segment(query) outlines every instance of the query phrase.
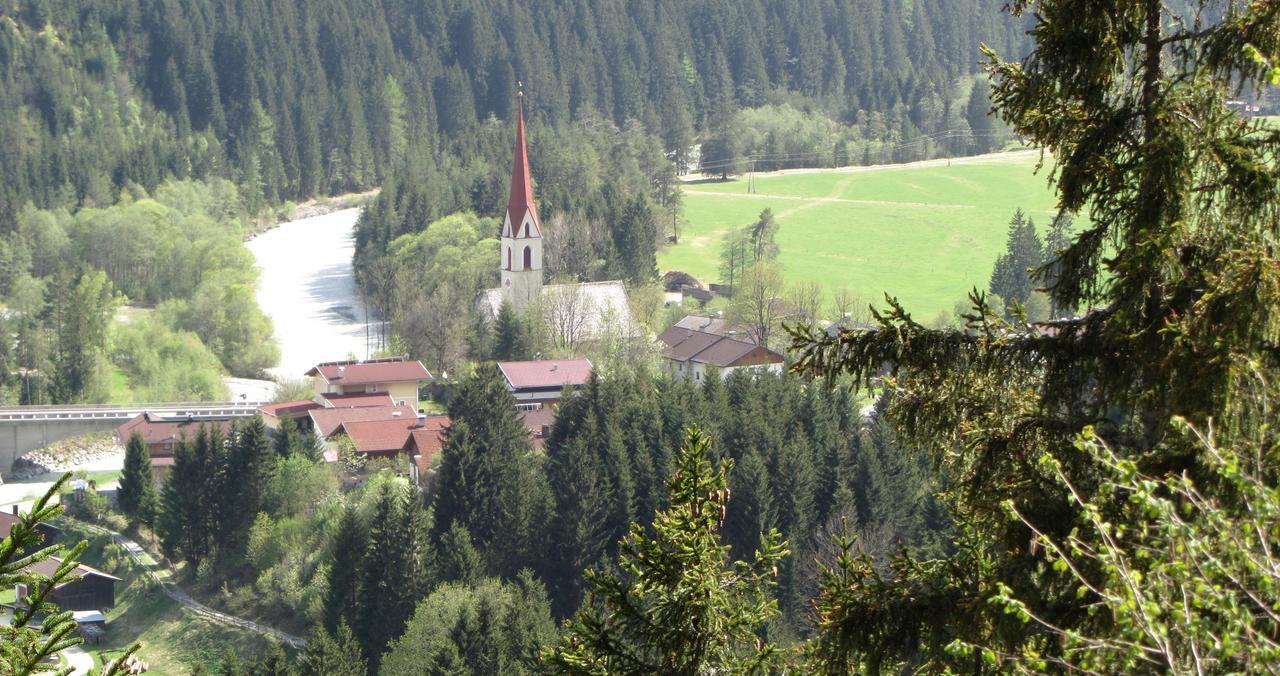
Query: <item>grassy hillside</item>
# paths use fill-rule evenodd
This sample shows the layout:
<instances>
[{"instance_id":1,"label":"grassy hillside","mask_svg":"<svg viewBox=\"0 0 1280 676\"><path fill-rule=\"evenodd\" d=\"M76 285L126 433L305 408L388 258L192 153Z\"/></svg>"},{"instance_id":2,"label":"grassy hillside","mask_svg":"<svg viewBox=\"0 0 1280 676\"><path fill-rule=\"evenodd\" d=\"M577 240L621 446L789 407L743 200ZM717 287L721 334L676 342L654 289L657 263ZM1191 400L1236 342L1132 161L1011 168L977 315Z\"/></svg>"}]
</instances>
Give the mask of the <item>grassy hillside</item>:
<instances>
[{"instance_id":1,"label":"grassy hillside","mask_svg":"<svg viewBox=\"0 0 1280 676\"><path fill-rule=\"evenodd\" d=\"M142 643L138 655L151 666L151 674L190 674L194 665L215 668L224 650L231 648L242 657L251 658L267 650L268 640L255 633L221 624L200 616L168 597L147 578L145 572L106 537L79 527L76 522L64 520L58 524L64 529L65 542L71 544L83 539L90 543L81 558L82 562L121 577L123 581L116 586L116 606L107 612L107 635L101 644L83 646L100 662L117 657L125 647L136 641Z\"/></svg>"},{"instance_id":2,"label":"grassy hillside","mask_svg":"<svg viewBox=\"0 0 1280 676\"><path fill-rule=\"evenodd\" d=\"M1054 216L1054 198L1046 183L1047 168L1033 173L1040 155L1030 151L962 160L808 173L757 174L754 193L748 194L746 179L686 185L684 211L689 222L679 244L659 253L660 270L684 270L706 284L718 278L718 254L723 234L730 228L751 223L765 207L772 208L779 221L780 259L789 281L814 280L829 290L844 286L875 302L887 291L903 300L907 308L922 318L953 307L975 285L985 290L995 258L1003 251L1006 226L1015 208L1020 207L1044 228Z\"/></svg>"}]
</instances>

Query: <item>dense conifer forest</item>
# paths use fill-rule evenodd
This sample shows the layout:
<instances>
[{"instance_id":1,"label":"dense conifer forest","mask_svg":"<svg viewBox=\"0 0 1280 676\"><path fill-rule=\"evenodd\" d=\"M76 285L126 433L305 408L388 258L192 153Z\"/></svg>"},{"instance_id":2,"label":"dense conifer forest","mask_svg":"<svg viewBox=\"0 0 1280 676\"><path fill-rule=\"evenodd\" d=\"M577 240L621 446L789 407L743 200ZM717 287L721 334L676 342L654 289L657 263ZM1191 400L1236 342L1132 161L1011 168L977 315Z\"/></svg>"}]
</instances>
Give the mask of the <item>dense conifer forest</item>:
<instances>
[{"instance_id":1,"label":"dense conifer forest","mask_svg":"<svg viewBox=\"0 0 1280 676\"><path fill-rule=\"evenodd\" d=\"M41 207L110 203L131 181L149 190L167 177L226 176L245 188L250 207L281 200L374 187L383 183L406 154L430 157L440 166L470 163L484 148L474 143L475 130L489 118L510 119L518 82L524 82L531 119L551 126L598 117L624 129L634 119L680 163L696 137L721 125L736 109L786 103L852 124L862 115L881 114L884 132L925 133L941 123L956 81L976 72L976 45L984 40L1006 53L1019 53L1024 42L1016 22L979 0L840 2L829 0L723 2L554 2L535 8L508 0L230 2L226 0L4 0L0 22L0 223L6 225L27 200Z\"/></svg>"}]
</instances>

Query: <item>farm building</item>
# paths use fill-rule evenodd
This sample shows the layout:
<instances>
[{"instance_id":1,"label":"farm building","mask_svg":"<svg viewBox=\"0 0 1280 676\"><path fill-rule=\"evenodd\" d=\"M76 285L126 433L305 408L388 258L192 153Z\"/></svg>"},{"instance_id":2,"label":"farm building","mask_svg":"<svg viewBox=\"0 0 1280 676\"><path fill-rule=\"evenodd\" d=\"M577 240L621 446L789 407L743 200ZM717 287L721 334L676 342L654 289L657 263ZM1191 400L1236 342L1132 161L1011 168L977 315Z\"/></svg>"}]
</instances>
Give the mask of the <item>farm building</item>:
<instances>
[{"instance_id":1,"label":"farm building","mask_svg":"<svg viewBox=\"0 0 1280 676\"><path fill-rule=\"evenodd\" d=\"M736 332L721 325L711 324L708 328L727 331L725 335L680 326L676 324L664 331L658 338L664 345L662 356L672 376L701 383L710 369L717 369L723 379L734 371L744 369L781 373L785 360L783 356L767 348L737 337Z\"/></svg>"},{"instance_id":2,"label":"farm building","mask_svg":"<svg viewBox=\"0 0 1280 676\"><path fill-rule=\"evenodd\" d=\"M115 583L122 581L117 577L113 576L80 563L75 569L73 574L81 579L66 582L56 587L49 595L49 600L57 605L63 610L79 611L109 608L115 606ZM54 575L63 561L54 556L30 565L27 570L50 577ZM19 584L17 588L19 598L27 594L25 585Z\"/></svg>"}]
</instances>

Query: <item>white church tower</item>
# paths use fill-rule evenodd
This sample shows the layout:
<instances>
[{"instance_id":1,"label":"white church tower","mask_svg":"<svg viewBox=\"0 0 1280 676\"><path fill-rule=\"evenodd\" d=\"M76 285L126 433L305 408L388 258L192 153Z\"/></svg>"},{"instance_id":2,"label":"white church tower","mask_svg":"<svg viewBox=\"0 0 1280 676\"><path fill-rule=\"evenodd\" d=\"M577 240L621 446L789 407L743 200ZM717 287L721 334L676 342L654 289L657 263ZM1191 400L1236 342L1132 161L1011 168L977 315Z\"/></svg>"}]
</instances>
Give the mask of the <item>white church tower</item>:
<instances>
[{"instance_id":1,"label":"white church tower","mask_svg":"<svg viewBox=\"0 0 1280 676\"><path fill-rule=\"evenodd\" d=\"M543 284L543 243L540 223L533 198L529 166L525 141L525 125L523 113L523 92L521 92L509 199L501 234L501 287L503 300L510 303L517 313L523 313L528 306L541 295Z\"/></svg>"}]
</instances>

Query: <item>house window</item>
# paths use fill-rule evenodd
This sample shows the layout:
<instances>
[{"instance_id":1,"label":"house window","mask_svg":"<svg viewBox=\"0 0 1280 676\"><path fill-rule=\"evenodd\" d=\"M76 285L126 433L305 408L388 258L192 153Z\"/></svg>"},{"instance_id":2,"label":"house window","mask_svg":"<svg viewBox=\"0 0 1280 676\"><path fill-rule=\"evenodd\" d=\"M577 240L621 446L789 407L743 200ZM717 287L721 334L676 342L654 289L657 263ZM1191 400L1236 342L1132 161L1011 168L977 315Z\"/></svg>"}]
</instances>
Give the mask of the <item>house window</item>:
<instances>
[{"instance_id":1,"label":"house window","mask_svg":"<svg viewBox=\"0 0 1280 676\"><path fill-rule=\"evenodd\" d=\"M532 261L531 247L525 246L523 254L523 270L531 270L531 259Z\"/></svg>"},{"instance_id":2,"label":"house window","mask_svg":"<svg viewBox=\"0 0 1280 676\"><path fill-rule=\"evenodd\" d=\"M527 238L530 236L530 228L528 223L525 224L524 233L524 237Z\"/></svg>"},{"instance_id":3,"label":"house window","mask_svg":"<svg viewBox=\"0 0 1280 676\"><path fill-rule=\"evenodd\" d=\"M700 380L701 374L701 372L699 372L695 371L695 380Z\"/></svg>"},{"instance_id":4,"label":"house window","mask_svg":"<svg viewBox=\"0 0 1280 676\"><path fill-rule=\"evenodd\" d=\"M509 271L511 268L511 260L512 256L510 246L507 249L507 263L506 267Z\"/></svg>"}]
</instances>

